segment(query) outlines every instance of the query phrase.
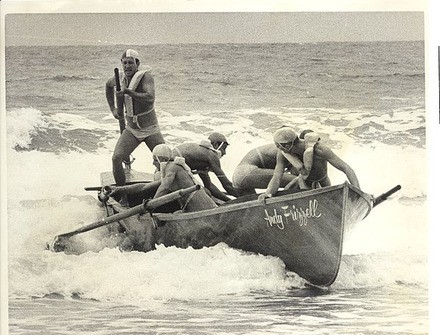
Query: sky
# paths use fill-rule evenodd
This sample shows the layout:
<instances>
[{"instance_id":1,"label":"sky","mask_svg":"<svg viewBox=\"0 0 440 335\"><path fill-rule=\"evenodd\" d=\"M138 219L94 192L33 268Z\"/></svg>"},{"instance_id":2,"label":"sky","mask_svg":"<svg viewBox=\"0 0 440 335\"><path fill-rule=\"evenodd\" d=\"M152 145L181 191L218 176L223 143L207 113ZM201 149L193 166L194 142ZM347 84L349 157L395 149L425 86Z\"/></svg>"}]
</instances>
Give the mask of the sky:
<instances>
[{"instance_id":1,"label":"sky","mask_svg":"<svg viewBox=\"0 0 440 335\"><path fill-rule=\"evenodd\" d=\"M344 10L334 11L346 7L337 7L332 11L317 11L318 7L299 7L303 11L294 11L295 8L281 3L280 6L256 6L261 1L254 1L254 6L218 7L194 6L198 1L189 0L173 2L187 4L186 8L177 6L154 7L144 6L132 8L137 13L130 13L130 6L125 6L123 10L114 5L103 6L85 11L64 6L49 10L45 7L34 6L32 11L28 5L22 10L12 11L4 16L5 45L71 45L94 44L131 44L194 43L270 43L348 41L424 40L424 21L423 6L401 6L406 1L400 1L401 5L392 7L394 11L385 11L387 7L379 6L373 11L365 7L361 12L354 7L348 7ZM156 3L149 1L140 3ZM35 4L39 2L29 2Z\"/></svg>"}]
</instances>

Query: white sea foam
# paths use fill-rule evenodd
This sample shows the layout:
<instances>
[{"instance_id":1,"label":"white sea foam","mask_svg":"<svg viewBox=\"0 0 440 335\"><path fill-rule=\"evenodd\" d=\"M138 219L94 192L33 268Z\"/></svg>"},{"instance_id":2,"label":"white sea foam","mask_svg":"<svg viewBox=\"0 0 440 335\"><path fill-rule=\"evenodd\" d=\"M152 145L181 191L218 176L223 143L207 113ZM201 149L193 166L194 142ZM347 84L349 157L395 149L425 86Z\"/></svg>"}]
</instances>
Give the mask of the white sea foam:
<instances>
[{"instance_id":1,"label":"white sea foam","mask_svg":"<svg viewBox=\"0 0 440 335\"><path fill-rule=\"evenodd\" d=\"M230 248L222 243L214 247L195 250L191 248L183 249L159 246L157 250L148 253L130 252L121 252L117 249L105 249L98 253L89 252L76 256L46 251L36 254L10 258L10 277L19 279L10 282L10 291L12 296L42 296L56 292L68 298L77 293L84 298L142 304L156 300L166 301L172 299L204 299L227 294L248 293L255 290L285 290L289 287L302 285L302 281L297 277L286 277L283 264L279 259L244 253ZM31 273L31 277L24 281L24 276Z\"/></svg>"},{"instance_id":2,"label":"white sea foam","mask_svg":"<svg viewBox=\"0 0 440 335\"><path fill-rule=\"evenodd\" d=\"M7 146L10 148L14 148L17 146L25 148L30 144L32 136L36 133L36 129L40 127L47 127L47 121L42 115L41 111L31 108L23 108L19 109L15 109L9 112L8 111L7 134Z\"/></svg>"}]
</instances>

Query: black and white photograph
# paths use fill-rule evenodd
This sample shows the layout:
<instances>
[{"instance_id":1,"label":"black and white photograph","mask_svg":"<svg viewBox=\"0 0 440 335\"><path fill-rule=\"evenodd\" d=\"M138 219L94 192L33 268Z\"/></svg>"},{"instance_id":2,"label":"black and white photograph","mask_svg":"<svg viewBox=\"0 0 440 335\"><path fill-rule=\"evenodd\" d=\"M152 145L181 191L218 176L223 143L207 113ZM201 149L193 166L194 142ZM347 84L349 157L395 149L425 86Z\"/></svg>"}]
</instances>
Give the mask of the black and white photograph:
<instances>
[{"instance_id":1,"label":"black and white photograph","mask_svg":"<svg viewBox=\"0 0 440 335\"><path fill-rule=\"evenodd\" d=\"M439 131L439 44L433 33L428 1L364 1L362 5L349 5L343 1L330 5L323 0L301 5L282 1L247 1L241 2L178 1L70 2L58 1L7 1L2 3L1 140L1 334L320 334L409 335L434 334L432 276L432 242L439 231L433 225L436 178L428 148Z\"/></svg>"}]
</instances>

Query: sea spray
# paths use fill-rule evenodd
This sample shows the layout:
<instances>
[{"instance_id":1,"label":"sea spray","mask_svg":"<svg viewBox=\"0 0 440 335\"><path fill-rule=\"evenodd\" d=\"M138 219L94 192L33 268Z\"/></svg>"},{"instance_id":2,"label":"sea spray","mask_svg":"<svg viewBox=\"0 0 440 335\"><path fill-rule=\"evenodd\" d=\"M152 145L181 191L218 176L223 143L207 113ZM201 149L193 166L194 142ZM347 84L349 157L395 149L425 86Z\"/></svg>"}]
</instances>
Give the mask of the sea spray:
<instances>
[{"instance_id":1,"label":"sea spray","mask_svg":"<svg viewBox=\"0 0 440 335\"><path fill-rule=\"evenodd\" d=\"M283 291L293 287L303 287L304 283L298 276L286 276L283 263L278 258L244 253L230 248L222 243L213 247L196 250L192 248L182 249L158 246L157 250L148 253L134 252L121 252L116 248L103 250L98 253L90 252L79 255L69 255L47 251L32 255L11 257L10 262L11 278L21 278L32 274L28 280L17 280L10 283L10 296L41 296L57 293L68 299L75 295L85 299L110 300L114 302L141 304L156 300L185 299L206 299L229 294L242 294L260 290Z\"/></svg>"}]
</instances>

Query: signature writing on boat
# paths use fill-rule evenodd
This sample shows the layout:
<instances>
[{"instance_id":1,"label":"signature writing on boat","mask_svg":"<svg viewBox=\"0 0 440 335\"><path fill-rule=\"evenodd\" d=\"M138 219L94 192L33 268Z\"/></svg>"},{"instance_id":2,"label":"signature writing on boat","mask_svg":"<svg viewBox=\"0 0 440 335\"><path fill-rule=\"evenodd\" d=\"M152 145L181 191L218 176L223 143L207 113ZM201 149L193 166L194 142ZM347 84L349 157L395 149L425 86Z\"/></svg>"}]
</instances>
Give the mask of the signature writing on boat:
<instances>
[{"instance_id":1,"label":"signature writing on boat","mask_svg":"<svg viewBox=\"0 0 440 335\"><path fill-rule=\"evenodd\" d=\"M266 217L264 218L267 222L268 227L274 226L282 230L290 219L294 222L298 222L300 226L304 226L308 224L308 219L313 218L320 218L321 214L318 209L318 202L315 198L314 200L309 200L309 204L307 208L297 207L295 205L289 206L281 206L281 210L279 214L276 208L273 209L273 214L269 214L269 213L265 208L265 213Z\"/></svg>"}]
</instances>

